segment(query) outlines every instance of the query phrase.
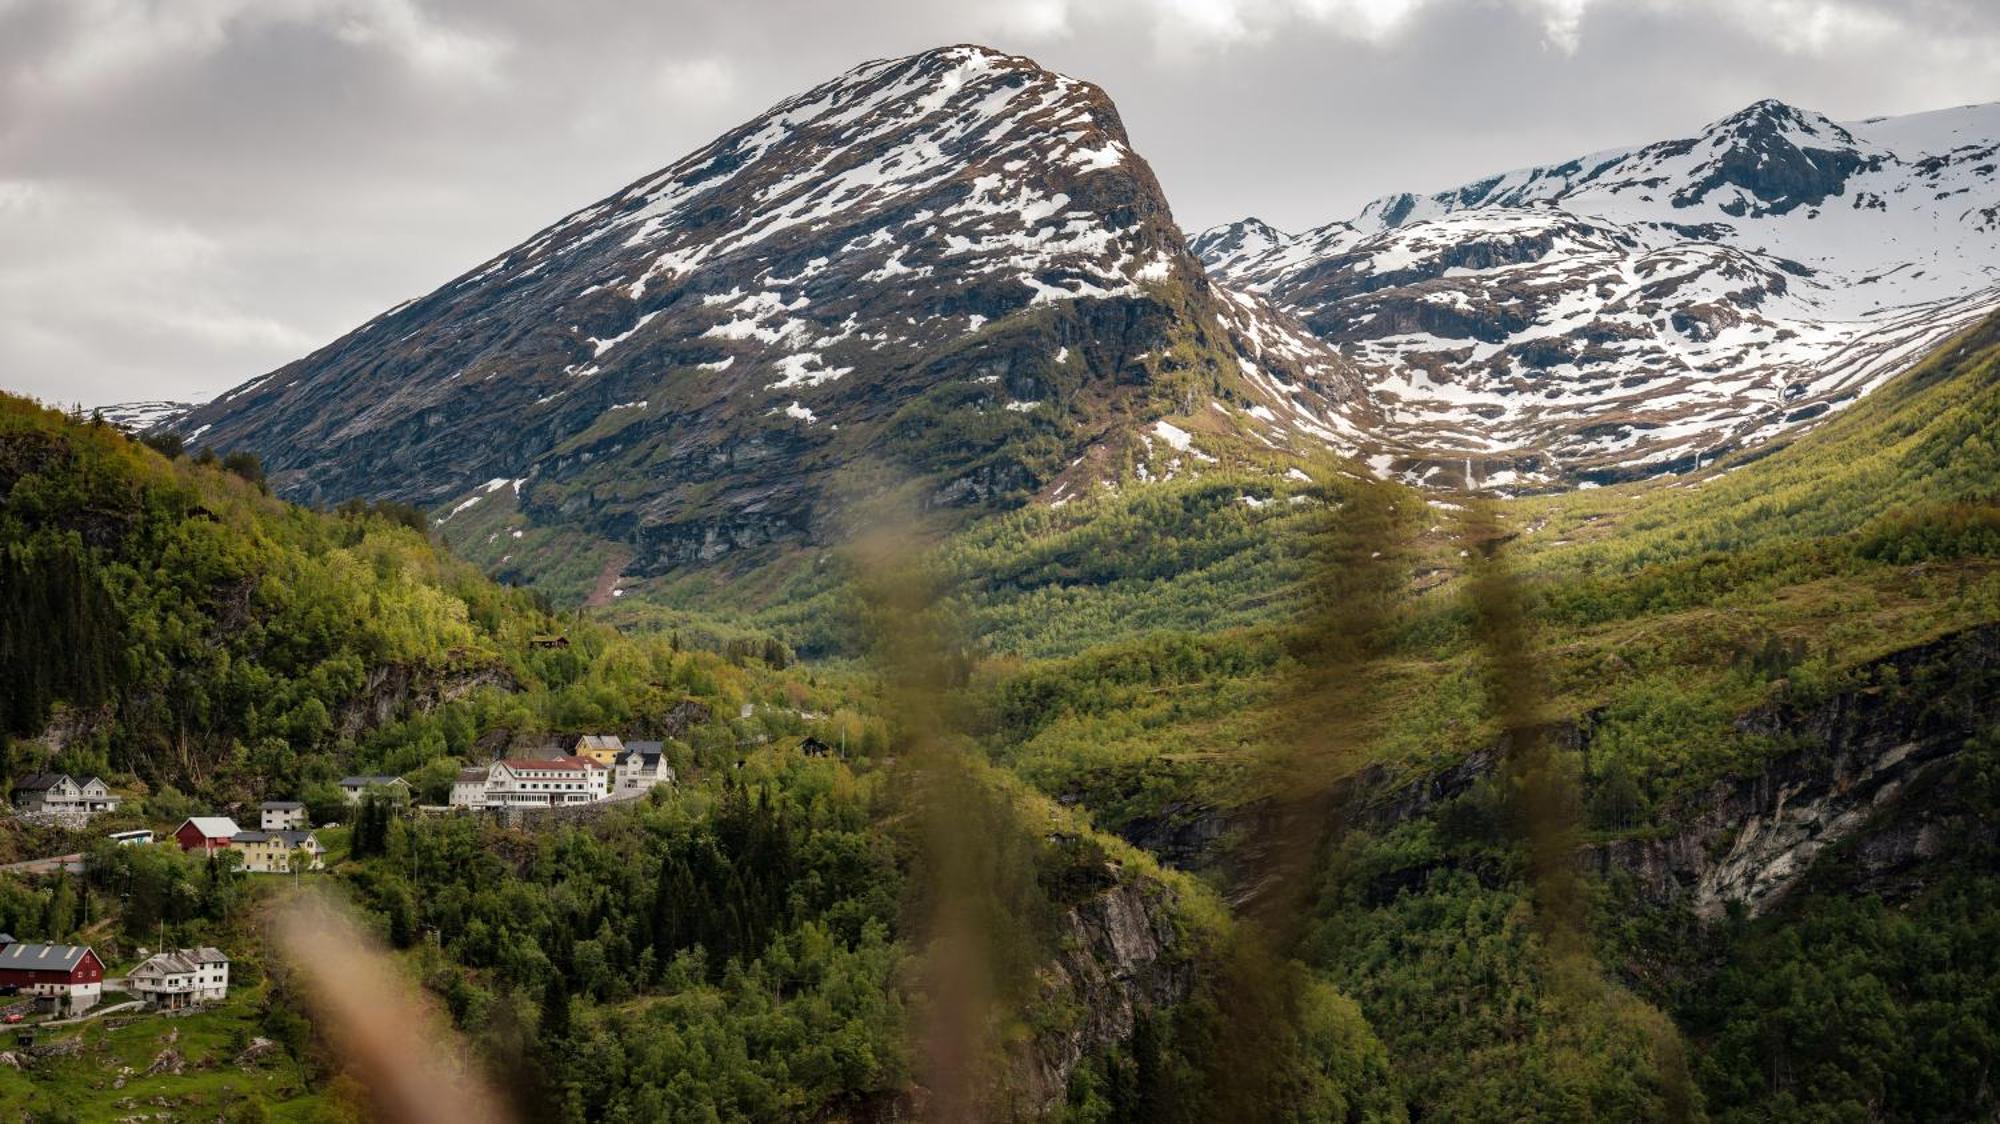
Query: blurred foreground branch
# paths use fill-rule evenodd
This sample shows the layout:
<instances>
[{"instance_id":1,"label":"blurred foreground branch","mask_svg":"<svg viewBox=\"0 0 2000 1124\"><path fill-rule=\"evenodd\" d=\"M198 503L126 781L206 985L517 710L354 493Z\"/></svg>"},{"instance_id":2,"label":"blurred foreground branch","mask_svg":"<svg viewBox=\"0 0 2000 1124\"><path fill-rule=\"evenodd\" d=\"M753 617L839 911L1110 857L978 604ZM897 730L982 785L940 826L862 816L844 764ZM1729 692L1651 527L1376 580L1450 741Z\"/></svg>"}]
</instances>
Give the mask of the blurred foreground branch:
<instances>
[{"instance_id":1,"label":"blurred foreground branch","mask_svg":"<svg viewBox=\"0 0 2000 1124\"><path fill-rule=\"evenodd\" d=\"M516 1116L470 1068L471 1051L424 1001L419 991L404 979L391 955L358 926L347 908L323 893L305 892L293 895L278 911L270 928L283 958L302 986L314 1024L325 1036L339 1064L367 1090L375 1118L393 1124L506 1124Z\"/></svg>"}]
</instances>

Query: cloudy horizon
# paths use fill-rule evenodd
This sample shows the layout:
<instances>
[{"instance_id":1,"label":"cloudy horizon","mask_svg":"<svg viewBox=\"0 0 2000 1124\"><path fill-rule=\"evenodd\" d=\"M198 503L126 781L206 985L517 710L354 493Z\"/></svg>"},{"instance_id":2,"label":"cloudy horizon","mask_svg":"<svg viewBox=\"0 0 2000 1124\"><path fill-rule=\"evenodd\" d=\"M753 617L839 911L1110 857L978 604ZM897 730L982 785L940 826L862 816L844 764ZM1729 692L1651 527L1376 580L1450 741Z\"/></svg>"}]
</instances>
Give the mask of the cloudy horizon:
<instances>
[{"instance_id":1,"label":"cloudy horizon","mask_svg":"<svg viewBox=\"0 0 2000 1124\"><path fill-rule=\"evenodd\" d=\"M307 353L403 299L421 295L560 217L666 164L780 100L865 61L962 41L983 42L1105 87L1188 232L1253 214L1293 232L1348 216L1383 193L1439 190L1496 172L1681 135L1766 96L1849 120L2000 99L2000 6L1958 0L1384 0L1023 0L944 6L889 0L830 6L785 0L721 11L689 2L634 12L609 0L550 5L521 0L0 0L0 388L63 403L205 398Z\"/></svg>"}]
</instances>

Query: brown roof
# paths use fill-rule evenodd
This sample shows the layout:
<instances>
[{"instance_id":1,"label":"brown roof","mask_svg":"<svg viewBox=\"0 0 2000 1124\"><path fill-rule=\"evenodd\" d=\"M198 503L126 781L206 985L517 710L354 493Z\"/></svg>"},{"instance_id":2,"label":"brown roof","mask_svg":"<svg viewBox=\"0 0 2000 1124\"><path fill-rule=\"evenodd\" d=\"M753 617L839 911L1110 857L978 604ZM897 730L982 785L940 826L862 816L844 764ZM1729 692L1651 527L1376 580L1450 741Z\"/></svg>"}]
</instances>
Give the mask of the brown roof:
<instances>
[{"instance_id":1,"label":"brown roof","mask_svg":"<svg viewBox=\"0 0 2000 1124\"><path fill-rule=\"evenodd\" d=\"M545 759L507 759L500 762L513 770L561 770L602 769L601 765L588 759L572 755Z\"/></svg>"}]
</instances>

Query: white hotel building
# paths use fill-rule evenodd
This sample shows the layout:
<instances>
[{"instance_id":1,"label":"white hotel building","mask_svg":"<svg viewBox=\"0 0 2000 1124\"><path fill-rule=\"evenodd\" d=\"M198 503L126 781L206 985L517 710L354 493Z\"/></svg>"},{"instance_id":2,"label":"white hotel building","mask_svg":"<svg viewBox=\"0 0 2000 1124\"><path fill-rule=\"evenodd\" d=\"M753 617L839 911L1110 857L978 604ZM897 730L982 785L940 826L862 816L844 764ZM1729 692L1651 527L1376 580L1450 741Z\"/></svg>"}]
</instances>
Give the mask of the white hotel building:
<instances>
[{"instance_id":1,"label":"white hotel building","mask_svg":"<svg viewBox=\"0 0 2000 1124\"><path fill-rule=\"evenodd\" d=\"M487 768L483 785L474 782L468 769L455 781L450 799L453 806L478 808L555 807L592 803L605 799L609 792L609 769L582 757L567 756L544 760L510 759L495 762Z\"/></svg>"}]
</instances>

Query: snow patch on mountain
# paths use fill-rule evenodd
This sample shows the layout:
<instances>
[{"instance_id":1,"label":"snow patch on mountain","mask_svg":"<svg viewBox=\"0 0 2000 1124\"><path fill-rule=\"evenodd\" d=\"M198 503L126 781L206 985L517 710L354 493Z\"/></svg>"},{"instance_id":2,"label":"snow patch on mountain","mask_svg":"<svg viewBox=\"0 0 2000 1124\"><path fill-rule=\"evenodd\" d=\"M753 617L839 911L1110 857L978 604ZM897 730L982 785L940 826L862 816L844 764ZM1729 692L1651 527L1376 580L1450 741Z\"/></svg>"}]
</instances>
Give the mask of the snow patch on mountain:
<instances>
[{"instance_id":1,"label":"snow patch on mountain","mask_svg":"<svg viewBox=\"0 0 2000 1124\"><path fill-rule=\"evenodd\" d=\"M1190 241L1213 272L1289 311L1364 369L1391 471L1415 480L1462 483L1482 473L1466 457L1502 462L1526 484L1603 480L1689 468L1722 452L1771 439L1849 403L2000 303L2000 103L1848 123L1768 100L1708 125L1697 136L1511 172L1438 194L1385 196L1353 217L1290 237L1250 220L1204 232Z\"/></svg>"},{"instance_id":2,"label":"snow patch on mountain","mask_svg":"<svg viewBox=\"0 0 2000 1124\"><path fill-rule=\"evenodd\" d=\"M100 406L92 410L92 414L119 428L132 433L142 433L157 427L170 425L195 408L195 404L155 400L120 403Z\"/></svg>"}]
</instances>

